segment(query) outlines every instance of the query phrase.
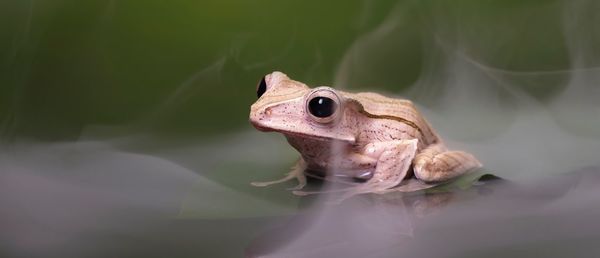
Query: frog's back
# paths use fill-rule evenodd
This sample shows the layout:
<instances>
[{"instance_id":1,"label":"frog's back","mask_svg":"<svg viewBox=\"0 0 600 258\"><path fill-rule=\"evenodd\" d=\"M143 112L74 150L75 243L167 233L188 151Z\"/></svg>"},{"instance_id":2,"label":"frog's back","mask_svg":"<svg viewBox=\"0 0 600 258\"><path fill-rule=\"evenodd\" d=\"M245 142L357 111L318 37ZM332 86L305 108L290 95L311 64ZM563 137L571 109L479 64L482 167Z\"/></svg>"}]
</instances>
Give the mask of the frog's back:
<instances>
[{"instance_id":1,"label":"frog's back","mask_svg":"<svg viewBox=\"0 0 600 258\"><path fill-rule=\"evenodd\" d=\"M407 125L419 132L421 140L427 145L436 143L440 141L439 138L429 124L418 111L415 106L410 100L386 97L380 94L368 92L358 93L352 93L342 92L342 95L348 100L355 103L359 108L361 113L372 118L386 119L398 121Z\"/></svg>"}]
</instances>

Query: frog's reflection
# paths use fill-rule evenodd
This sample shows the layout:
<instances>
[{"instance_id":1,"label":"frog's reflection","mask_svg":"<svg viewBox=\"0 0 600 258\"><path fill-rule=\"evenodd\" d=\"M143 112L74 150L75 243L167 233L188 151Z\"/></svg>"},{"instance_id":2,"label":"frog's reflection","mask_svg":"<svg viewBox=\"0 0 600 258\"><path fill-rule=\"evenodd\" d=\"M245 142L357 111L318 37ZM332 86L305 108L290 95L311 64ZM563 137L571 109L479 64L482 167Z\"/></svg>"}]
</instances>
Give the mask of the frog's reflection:
<instances>
[{"instance_id":1,"label":"frog's reflection","mask_svg":"<svg viewBox=\"0 0 600 258\"><path fill-rule=\"evenodd\" d=\"M305 211L292 217L265 231L250 244L246 251L247 257L528 257L532 256L555 257L598 257L597 245L600 229L597 222L600 212L597 195L600 182L600 167L588 167L569 172L562 175L536 178L532 181L524 181L488 180L494 177L483 176L468 188L439 189L420 192L361 195L346 200L339 205L323 205L320 199L303 199L312 205ZM535 250L544 249L541 253Z\"/></svg>"},{"instance_id":2,"label":"frog's reflection","mask_svg":"<svg viewBox=\"0 0 600 258\"><path fill-rule=\"evenodd\" d=\"M345 200L338 205L332 205L322 204L327 197L315 197L309 196L302 198L306 205L311 205L308 209L267 230L253 240L246 250L247 257L363 257L367 256L371 257L379 252L393 248L397 248L404 243L411 240L421 221L431 216L435 216L449 204L457 200L458 195L460 199L479 192L470 190L460 192L452 191L438 192L390 193L381 195L375 194L361 195Z\"/></svg>"}]
</instances>

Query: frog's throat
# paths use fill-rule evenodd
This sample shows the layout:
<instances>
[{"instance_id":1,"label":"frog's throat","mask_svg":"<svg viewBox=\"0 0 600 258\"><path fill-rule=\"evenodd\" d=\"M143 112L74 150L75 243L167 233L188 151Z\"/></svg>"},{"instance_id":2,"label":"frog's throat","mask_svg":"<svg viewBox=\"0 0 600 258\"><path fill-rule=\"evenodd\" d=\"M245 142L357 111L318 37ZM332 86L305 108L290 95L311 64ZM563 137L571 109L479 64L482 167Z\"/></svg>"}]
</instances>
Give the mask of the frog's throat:
<instances>
[{"instance_id":1,"label":"frog's throat","mask_svg":"<svg viewBox=\"0 0 600 258\"><path fill-rule=\"evenodd\" d=\"M339 142L343 142L349 144L355 144L356 140L355 137L351 136L328 135L316 135L298 132L285 132L284 134L286 138L291 139L305 138L307 139L323 141Z\"/></svg>"}]
</instances>

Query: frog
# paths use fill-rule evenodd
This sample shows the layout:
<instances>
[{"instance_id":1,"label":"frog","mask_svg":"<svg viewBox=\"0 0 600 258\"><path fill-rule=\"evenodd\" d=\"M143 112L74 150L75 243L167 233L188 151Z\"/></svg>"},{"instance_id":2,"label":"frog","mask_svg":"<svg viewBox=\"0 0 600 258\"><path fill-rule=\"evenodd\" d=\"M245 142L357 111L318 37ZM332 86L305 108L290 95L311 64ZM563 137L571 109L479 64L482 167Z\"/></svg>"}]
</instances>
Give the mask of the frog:
<instances>
[{"instance_id":1,"label":"frog","mask_svg":"<svg viewBox=\"0 0 600 258\"><path fill-rule=\"evenodd\" d=\"M295 195L304 195L335 191L343 191L349 196L367 193L376 193L380 194L394 191L409 192L430 188L450 181L483 166L481 162L473 155L465 151L448 149L442 139L417 109L416 105L408 99L394 98L371 92L352 93L325 86L310 87L304 83L292 79L282 72L275 71L262 77L256 87L257 100L250 107L249 121L258 131L282 133L290 145L299 152L300 157L289 173L280 179L262 182L251 182L253 186L263 187L296 179L299 183L290 189ZM323 178L343 178L352 180L336 180L352 182L350 186L342 189L326 191L302 191L307 183L307 171L316 171L327 176Z\"/></svg>"}]
</instances>

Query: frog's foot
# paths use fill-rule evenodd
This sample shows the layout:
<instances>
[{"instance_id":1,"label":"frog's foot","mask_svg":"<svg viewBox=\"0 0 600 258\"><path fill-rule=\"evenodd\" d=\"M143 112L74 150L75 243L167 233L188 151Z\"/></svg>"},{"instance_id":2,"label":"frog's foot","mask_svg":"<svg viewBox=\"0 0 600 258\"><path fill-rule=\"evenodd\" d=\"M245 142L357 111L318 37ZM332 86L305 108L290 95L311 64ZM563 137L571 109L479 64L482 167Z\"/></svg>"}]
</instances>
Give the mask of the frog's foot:
<instances>
[{"instance_id":1,"label":"frog's foot","mask_svg":"<svg viewBox=\"0 0 600 258\"><path fill-rule=\"evenodd\" d=\"M306 178L303 176L299 177L297 177L298 183L296 186L288 188L286 189L289 190L294 191L303 189L306 185Z\"/></svg>"},{"instance_id":2,"label":"frog's foot","mask_svg":"<svg viewBox=\"0 0 600 258\"><path fill-rule=\"evenodd\" d=\"M483 166L473 155L462 151L447 151L443 145L431 145L419 153L414 160L414 173L417 178L427 183L437 183L447 181L462 175L476 168Z\"/></svg>"},{"instance_id":3,"label":"frog's foot","mask_svg":"<svg viewBox=\"0 0 600 258\"><path fill-rule=\"evenodd\" d=\"M301 158L287 175L280 179L272 181L260 182L251 182L251 185L259 187L263 187L275 184L286 182L295 179L298 181L298 185L288 189L291 190L299 190L303 188L306 184L306 178L304 172L306 166L304 162Z\"/></svg>"}]
</instances>

